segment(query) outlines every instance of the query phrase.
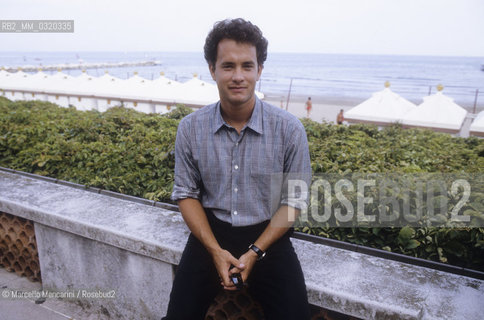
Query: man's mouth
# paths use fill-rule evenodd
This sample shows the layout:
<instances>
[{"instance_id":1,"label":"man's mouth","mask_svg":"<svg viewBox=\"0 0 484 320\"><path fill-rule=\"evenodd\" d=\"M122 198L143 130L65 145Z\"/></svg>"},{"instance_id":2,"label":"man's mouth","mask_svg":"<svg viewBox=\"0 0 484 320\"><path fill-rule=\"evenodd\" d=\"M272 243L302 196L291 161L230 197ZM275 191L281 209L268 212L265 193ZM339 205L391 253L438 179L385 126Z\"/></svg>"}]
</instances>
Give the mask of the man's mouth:
<instances>
[{"instance_id":1,"label":"man's mouth","mask_svg":"<svg viewBox=\"0 0 484 320\"><path fill-rule=\"evenodd\" d=\"M230 90L233 91L237 92L245 90L245 87L233 86L234 87L229 87Z\"/></svg>"}]
</instances>

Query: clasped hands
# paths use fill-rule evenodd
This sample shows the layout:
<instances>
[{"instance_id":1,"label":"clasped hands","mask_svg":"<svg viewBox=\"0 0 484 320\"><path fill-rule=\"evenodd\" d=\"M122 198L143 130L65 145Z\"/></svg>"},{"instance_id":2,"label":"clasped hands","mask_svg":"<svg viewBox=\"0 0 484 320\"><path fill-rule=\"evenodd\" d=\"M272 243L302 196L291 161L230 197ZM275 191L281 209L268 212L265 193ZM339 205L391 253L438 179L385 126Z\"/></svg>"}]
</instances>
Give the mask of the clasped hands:
<instances>
[{"instance_id":1,"label":"clasped hands","mask_svg":"<svg viewBox=\"0 0 484 320\"><path fill-rule=\"evenodd\" d=\"M220 249L212 255L214 263L221 280L221 284L225 290L233 291L237 289L236 285L231 281L230 276L236 273L240 273L244 284L248 278L251 271L254 265L257 260L257 255L253 250L249 250L245 253L237 260L228 250Z\"/></svg>"}]
</instances>

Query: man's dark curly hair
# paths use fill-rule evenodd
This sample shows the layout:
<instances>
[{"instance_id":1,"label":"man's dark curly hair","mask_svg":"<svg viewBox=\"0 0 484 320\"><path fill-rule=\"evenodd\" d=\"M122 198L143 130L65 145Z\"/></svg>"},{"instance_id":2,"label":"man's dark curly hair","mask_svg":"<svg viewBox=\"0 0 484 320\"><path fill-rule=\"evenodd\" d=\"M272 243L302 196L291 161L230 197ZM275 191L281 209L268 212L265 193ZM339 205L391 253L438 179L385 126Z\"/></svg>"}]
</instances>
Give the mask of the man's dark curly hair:
<instances>
[{"instance_id":1,"label":"man's dark curly hair","mask_svg":"<svg viewBox=\"0 0 484 320\"><path fill-rule=\"evenodd\" d=\"M254 45L256 49L257 59L258 64L262 67L267 57L267 51L268 41L264 38L260 29L249 21L239 18L235 19L228 19L216 22L213 28L207 36L204 47L204 55L207 62L210 66L215 66L217 55L218 45L221 40L226 39L231 39L241 43L248 43Z\"/></svg>"}]
</instances>

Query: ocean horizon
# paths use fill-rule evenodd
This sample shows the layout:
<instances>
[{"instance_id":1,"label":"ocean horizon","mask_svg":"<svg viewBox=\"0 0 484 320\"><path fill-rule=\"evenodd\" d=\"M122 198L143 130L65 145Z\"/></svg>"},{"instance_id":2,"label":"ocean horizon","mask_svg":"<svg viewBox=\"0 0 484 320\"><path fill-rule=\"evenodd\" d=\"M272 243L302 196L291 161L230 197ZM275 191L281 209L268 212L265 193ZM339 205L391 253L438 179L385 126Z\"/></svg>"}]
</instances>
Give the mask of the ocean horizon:
<instances>
[{"instance_id":1,"label":"ocean horizon","mask_svg":"<svg viewBox=\"0 0 484 320\"><path fill-rule=\"evenodd\" d=\"M444 87L444 94L452 98L463 107L472 109L476 99L476 91L480 90L477 96L477 109L484 109L484 72L480 70L484 62L484 57L385 55L355 54L297 53L283 53L269 52L261 77L256 89L264 93L269 100L286 100L290 89L290 98L300 100L311 96L314 102L343 101L357 103L369 98L374 92L382 90L386 81L391 82L391 89L406 99L418 104L422 102L423 97L436 92L436 86L441 83ZM47 51L29 52L18 52L2 51L0 55L0 67L20 67L26 65L41 67L47 65L85 62L90 63L104 62L161 61L160 65L153 66L87 69L87 73L94 76L102 76L106 69L111 75L125 79L137 72L139 76L149 79L156 79L162 71L166 77L182 82L191 79L195 74L204 81L213 82L202 52L153 52L139 51L129 52L101 51L51 52ZM68 74L74 76L81 74L82 70L63 70Z\"/></svg>"}]
</instances>

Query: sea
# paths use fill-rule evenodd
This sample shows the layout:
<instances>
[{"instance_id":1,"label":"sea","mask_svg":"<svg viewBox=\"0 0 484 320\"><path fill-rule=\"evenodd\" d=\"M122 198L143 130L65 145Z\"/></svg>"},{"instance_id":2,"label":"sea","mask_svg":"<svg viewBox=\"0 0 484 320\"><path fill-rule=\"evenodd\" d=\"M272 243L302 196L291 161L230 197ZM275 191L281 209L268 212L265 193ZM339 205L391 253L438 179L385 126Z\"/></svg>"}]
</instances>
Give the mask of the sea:
<instances>
[{"instance_id":1,"label":"sea","mask_svg":"<svg viewBox=\"0 0 484 320\"><path fill-rule=\"evenodd\" d=\"M310 53L269 53L261 77L256 89L264 93L268 100L306 99L310 96L315 103L346 102L355 104L371 97L372 93L382 90L386 81L390 82L392 91L417 104L422 102L423 97L436 92L438 83L444 86L443 93L465 108L472 110L475 104L478 110L484 108L484 73L481 69L484 64L484 57L411 56L397 55L316 54ZM17 67L32 65L40 67L47 65L84 62L88 63L146 61L159 61L160 65L146 66L88 69L86 73L100 77L107 70L110 74L123 79L133 76L135 72L147 79L156 79L162 71L166 77L182 82L191 79L195 74L204 81L213 82L202 52L0 52L0 66ZM66 70L62 72L75 76L80 74L82 70Z\"/></svg>"}]
</instances>

